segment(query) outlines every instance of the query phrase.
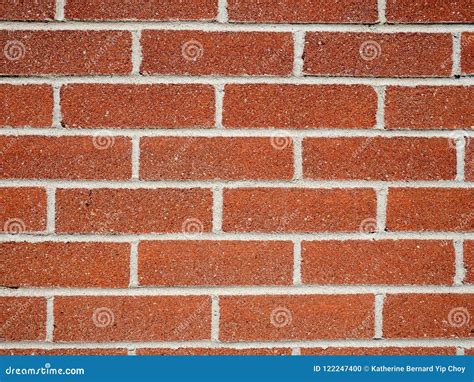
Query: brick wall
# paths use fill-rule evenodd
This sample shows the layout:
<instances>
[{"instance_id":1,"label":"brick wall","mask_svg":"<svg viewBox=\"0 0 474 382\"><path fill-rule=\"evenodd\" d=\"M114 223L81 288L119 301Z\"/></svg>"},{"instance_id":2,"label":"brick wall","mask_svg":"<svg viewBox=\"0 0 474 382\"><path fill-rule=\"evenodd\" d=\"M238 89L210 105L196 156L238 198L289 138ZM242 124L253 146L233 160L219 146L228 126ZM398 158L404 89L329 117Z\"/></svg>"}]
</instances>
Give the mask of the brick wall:
<instances>
[{"instance_id":1,"label":"brick wall","mask_svg":"<svg viewBox=\"0 0 474 382\"><path fill-rule=\"evenodd\" d=\"M474 29L471 0L304 0L300 1L214 0L173 1L65 0L3 1L0 10L0 354L466 354L473 351L474 299Z\"/></svg>"}]
</instances>

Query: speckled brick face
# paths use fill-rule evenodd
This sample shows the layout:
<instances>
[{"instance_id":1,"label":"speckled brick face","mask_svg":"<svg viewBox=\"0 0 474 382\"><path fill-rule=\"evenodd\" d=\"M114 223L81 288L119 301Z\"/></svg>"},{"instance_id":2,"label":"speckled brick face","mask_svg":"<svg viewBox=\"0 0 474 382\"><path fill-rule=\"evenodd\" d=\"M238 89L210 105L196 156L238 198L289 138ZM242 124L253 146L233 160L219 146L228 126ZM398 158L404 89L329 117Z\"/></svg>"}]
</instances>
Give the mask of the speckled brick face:
<instances>
[{"instance_id":1,"label":"speckled brick face","mask_svg":"<svg viewBox=\"0 0 474 382\"><path fill-rule=\"evenodd\" d=\"M7 0L0 3L0 355L442 355L473 354L474 280L474 24L471 0L134 0Z\"/></svg>"}]
</instances>

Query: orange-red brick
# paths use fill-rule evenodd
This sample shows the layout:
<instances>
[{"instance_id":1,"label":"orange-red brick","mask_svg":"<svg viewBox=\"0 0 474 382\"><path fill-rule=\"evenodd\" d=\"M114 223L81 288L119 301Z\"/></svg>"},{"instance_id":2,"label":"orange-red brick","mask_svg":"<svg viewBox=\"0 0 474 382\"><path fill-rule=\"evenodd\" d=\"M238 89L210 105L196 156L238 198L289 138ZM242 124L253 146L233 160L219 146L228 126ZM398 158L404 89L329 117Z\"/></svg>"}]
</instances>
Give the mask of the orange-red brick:
<instances>
[{"instance_id":1,"label":"orange-red brick","mask_svg":"<svg viewBox=\"0 0 474 382\"><path fill-rule=\"evenodd\" d=\"M84 20L163 20L167 21L178 20L211 20L216 18L217 14L217 0L168 1L158 0L135 0L132 2L125 2L122 0L75 0L65 2L65 16L67 19Z\"/></svg>"},{"instance_id":2,"label":"orange-red brick","mask_svg":"<svg viewBox=\"0 0 474 382\"><path fill-rule=\"evenodd\" d=\"M0 126L7 127L49 127L52 125L53 103L53 94L52 87L48 85L16 85L2 84L0 87Z\"/></svg>"},{"instance_id":3,"label":"orange-red brick","mask_svg":"<svg viewBox=\"0 0 474 382\"><path fill-rule=\"evenodd\" d=\"M272 179L291 179L293 175L293 150L291 138L280 137L254 138L200 137L143 137L140 144L141 179L172 180L202 180L221 179L225 180Z\"/></svg>"},{"instance_id":4,"label":"orange-red brick","mask_svg":"<svg viewBox=\"0 0 474 382\"><path fill-rule=\"evenodd\" d=\"M232 84L225 87L223 118L224 127L232 128L374 128L376 118L377 98L375 91L372 87L360 85L312 85L268 84L246 84L242 85Z\"/></svg>"},{"instance_id":5,"label":"orange-red brick","mask_svg":"<svg viewBox=\"0 0 474 382\"><path fill-rule=\"evenodd\" d=\"M91 287L114 288L128 288L129 280L130 244L106 243L80 243L70 242L14 243L9 243L0 243L0 267L7 271L0 274L0 285L8 287L68 287L87 288Z\"/></svg>"},{"instance_id":6,"label":"orange-red brick","mask_svg":"<svg viewBox=\"0 0 474 382\"><path fill-rule=\"evenodd\" d=\"M384 33L312 32L306 34L306 39L304 55L304 70L306 74L337 76L408 77L431 76L450 76L452 69L452 36L448 34L420 33Z\"/></svg>"},{"instance_id":7,"label":"orange-red brick","mask_svg":"<svg viewBox=\"0 0 474 382\"><path fill-rule=\"evenodd\" d=\"M377 4L376 0L345 0L333 2L328 2L324 0L297 0L270 1L248 0L244 1L240 0L228 0L228 13L230 21L255 22L288 23L373 23L377 22Z\"/></svg>"},{"instance_id":8,"label":"orange-red brick","mask_svg":"<svg viewBox=\"0 0 474 382\"><path fill-rule=\"evenodd\" d=\"M429 86L401 87L391 86L387 88L385 100L385 123L387 128L392 129L471 129L474 125L474 91L472 87L466 86Z\"/></svg>"},{"instance_id":9,"label":"orange-red brick","mask_svg":"<svg viewBox=\"0 0 474 382\"><path fill-rule=\"evenodd\" d=\"M147 30L142 33L141 39L143 60L141 70L145 74L208 75L287 75L291 74L293 67L293 39L291 33L247 32L220 32Z\"/></svg>"},{"instance_id":10,"label":"orange-red brick","mask_svg":"<svg viewBox=\"0 0 474 382\"><path fill-rule=\"evenodd\" d=\"M0 297L0 341L41 341L45 340L46 332L46 299L33 297Z\"/></svg>"},{"instance_id":11,"label":"orange-red brick","mask_svg":"<svg viewBox=\"0 0 474 382\"><path fill-rule=\"evenodd\" d=\"M136 350L136 355L183 355L187 356L192 355L215 355L219 356L226 355L270 355L274 356L279 355L291 355L292 353L291 348L246 348L242 349L232 348L183 348L174 349L168 348L141 348Z\"/></svg>"},{"instance_id":12,"label":"orange-red brick","mask_svg":"<svg viewBox=\"0 0 474 382\"><path fill-rule=\"evenodd\" d=\"M474 18L472 12L472 2L468 0L387 0L386 9L386 18L389 23L470 23L474 22Z\"/></svg>"},{"instance_id":13,"label":"orange-red brick","mask_svg":"<svg viewBox=\"0 0 474 382\"><path fill-rule=\"evenodd\" d=\"M102 136L98 135L91 136L61 137L31 136L8 137L4 136L0 137L0 147L5 147L0 155L2 159L2 171L0 178L69 179L107 179L111 180L130 179L131 175L131 139L123 137L113 137L106 134Z\"/></svg>"},{"instance_id":14,"label":"orange-red brick","mask_svg":"<svg viewBox=\"0 0 474 382\"><path fill-rule=\"evenodd\" d=\"M55 18L55 0L43 0L27 1L9 0L1 1L0 8L0 20L50 20Z\"/></svg>"},{"instance_id":15,"label":"orange-red brick","mask_svg":"<svg viewBox=\"0 0 474 382\"><path fill-rule=\"evenodd\" d=\"M3 206L0 210L0 231L12 234L18 234L26 232L33 232L44 231L46 228L46 191L41 188L28 187L22 188L10 188L4 187L0 189L0 206Z\"/></svg>"},{"instance_id":16,"label":"orange-red brick","mask_svg":"<svg viewBox=\"0 0 474 382\"><path fill-rule=\"evenodd\" d=\"M467 137L469 138L465 138L465 179L468 181L474 181L474 137Z\"/></svg>"},{"instance_id":17,"label":"orange-red brick","mask_svg":"<svg viewBox=\"0 0 474 382\"><path fill-rule=\"evenodd\" d=\"M462 73L467 74L474 74L474 33L463 33L461 36L461 69Z\"/></svg>"},{"instance_id":18,"label":"orange-red brick","mask_svg":"<svg viewBox=\"0 0 474 382\"><path fill-rule=\"evenodd\" d=\"M470 317L474 309L474 294L396 294L386 296L384 303L383 313L384 317L383 328L383 334L385 338L415 338L472 337L472 320Z\"/></svg>"},{"instance_id":19,"label":"orange-red brick","mask_svg":"<svg viewBox=\"0 0 474 382\"><path fill-rule=\"evenodd\" d=\"M155 85L93 84L74 84L65 86L61 89L63 121L64 127L85 128L96 128L100 127L123 128L174 128L213 127L215 111L214 88L208 85L159 84Z\"/></svg>"},{"instance_id":20,"label":"orange-red brick","mask_svg":"<svg viewBox=\"0 0 474 382\"><path fill-rule=\"evenodd\" d=\"M58 232L107 233L142 233L165 232L209 232L211 227L212 211L212 194L210 190L204 189L162 189L58 189L56 195L56 228Z\"/></svg>"},{"instance_id":21,"label":"orange-red brick","mask_svg":"<svg viewBox=\"0 0 474 382\"><path fill-rule=\"evenodd\" d=\"M399 356L416 355L414 356L433 355L456 355L456 347L367 347L363 348L345 347L329 347L327 348L301 348L301 355L355 355L359 356L370 355Z\"/></svg>"},{"instance_id":22,"label":"orange-red brick","mask_svg":"<svg viewBox=\"0 0 474 382\"><path fill-rule=\"evenodd\" d=\"M453 180L456 175L456 153L455 146L450 140L443 138L393 137L345 137L343 138L307 138L303 140L303 170L305 178L333 180L350 180L354 179L373 180L397 180L401 181L416 180Z\"/></svg>"},{"instance_id":23,"label":"orange-red brick","mask_svg":"<svg viewBox=\"0 0 474 382\"><path fill-rule=\"evenodd\" d=\"M474 231L474 188L461 189L449 188L390 188L388 195L387 218L387 229L390 231L452 231L456 232L469 231Z\"/></svg>"},{"instance_id":24,"label":"orange-red brick","mask_svg":"<svg viewBox=\"0 0 474 382\"><path fill-rule=\"evenodd\" d=\"M365 285L369 284L418 285L452 285L455 271L455 256L452 242L445 241L417 240L382 240L380 241L315 241L302 243L302 282L308 284L358 284Z\"/></svg>"},{"instance_id":25,"label":"orange-red brick","mask_svg":"<svg viewBox=\"0 0 474 382\"><path fill-rule=\"evenodd\" d=\"M140 243L138 268L140 285L178 286L217 285L288 285L292 283L293 265L293 243L280 241L259 242L255 241L209 241L145 241Z\"/></svg>"},{"instance_id":26,"label":"orange-red brick","mask_svg":"<svg viewBox=\"0 0 474 382\"><path fill-rule=\"evenodd\" d=\"M55 322L54 335L54 341L67 342L90 341L96 342L115 341L155 341L178 340L209 340L211 328L211 301L209 296L139 296L135 297L127 296L78 296L64 297L60 296L55 298L54 311Z\"/></svg>"},{"instance_id":27,"label":"orange-red brick","mask_svg":"<svg viewBox=\"0 0 474 382\"><path fill-rule=\"evenodd\" d=\"M469 240L464 242L463 254L464 256L464 265L466 272L464 283L473 284L474 284L474 242L473 240Z\"/></svg>"},{"instance_id":28,"label":"orange-red brick","mask_svg":"<svg viewBox=\"0 0 474 382\"><path fill-rule=\"evenodd\" d=\"M235 231L240 232L286 232L359 231L364 221L375 217L375 191L368 189L330 189L264 188L247 188L243 189L224 189L223 226L223 230L227 232Z\"/></svg>"},{"instance_id":29,"label":"orange-red brick","mask_svg":"<svg viewBox=\"0 0 474 382\"><path fill-rule=\"evenodd\" d=\"M131 33L127 31L91 31L55 30L53 31L0 31L0 46L4 48L4 54L0 56L0 74L19 75L62 75L127 74L131 72Z\"/></svg>"},{"instance_id":30,"label":"orange-red brick","mask_svg":"<svg viewBox=\"0 0 474 382\"><path fill-rule=\"evenodd\" d=\"M220 322L219 333L221 341L252 341L333 339L342 338L372 338L374 333L374 297L370 295L308 295L286 296L279 295L269 296L226 296L220 298Z\"/></svg>"}]
</instances>

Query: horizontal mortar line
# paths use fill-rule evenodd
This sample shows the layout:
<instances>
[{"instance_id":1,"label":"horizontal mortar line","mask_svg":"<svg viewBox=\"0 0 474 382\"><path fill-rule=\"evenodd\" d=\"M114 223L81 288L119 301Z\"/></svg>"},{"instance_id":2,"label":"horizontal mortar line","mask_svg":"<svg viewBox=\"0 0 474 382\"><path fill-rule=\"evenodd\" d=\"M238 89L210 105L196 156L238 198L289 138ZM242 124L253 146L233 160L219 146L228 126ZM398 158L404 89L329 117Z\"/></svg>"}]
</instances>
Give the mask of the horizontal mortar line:
<instances>
[{"instance_id":1,"label":"horizontal mortar line","mask_svg":"<svg viewBox=\"0 0 474 382\"><path fill-rule=\"evenodd\" d=\"M66 20L64 21L32 22L18 21L6 21L0 22L0 30L117 30L129 31L150 29L151 30L191 30L214 31L237 31L294 32L302 31L309 32L365 32L388 33L405 32L450 33L474 31L474 26L467 23L460 23L444 24L440 23L426 24L367 24L355 23L351 24L307 23L239 23L235 22L219 23L212 20L207 22L197 21L156 21L146 20L142 21L134 20L108 21L103 20L97 21L91 20L84 21Z\"/></svg>"},{"instance_id":2,"label":"horizontal mortar line","mask_svg":"<svg viewBox=\"0 0 474 382\"><path fill-rule=\"evenodd\" d=\"M257 341L221 342L217 344L208 340L174 341L146 341L126 342L122 341L112 342L61 342L47 343L40 341L4 342L0 342L0 349L27 349L31 348L48 349L94 349L98 348L103 349L128 348L173 348L171 349L202 347L212 349L218 348L237 349L264 348L301 347L319 347L323 348L332 347L372 347L376 348L391 347L452 347L457 346L469 348L474 346L474 339L453 338L439 339L424 338L414 339L383 339L379 340L369 339L323 340Z\"/></svg>"},{"instance_id":3,"label":"horizontal mortar line","mask_svg":"<svg viewBox=\"0 0 474 382\"><path fill-rule=\"evenodd\" d=\"M80 188L97 189L102 188L125 189L152 189L175 188L183 189L198 188L203 188L208 189L214 187L233 188L299 188L322 189L338 189L345 188L349 189L389 187L390 188L474 188L474 182L468 182L456 180L422 181L372 181L356 180L352 181L312 180L290 180L286 181L278 180L259 180L237 181L209 180L210 181L162 180L153 181L143 180L123 180L119 181L109 180L59 180L37 179L0 179L0 187L44 187L69 188Z\"/></svg>"},{"instance_id":4,"label":"horizontal mortar line","mask_svg":"<svg viewBox=\"0 0 474 382\"><path fill-rule=\"evenodd\" d=\"M197 76L151 75L144 76L140 75L101 75L79 76L68 76L46 74L42 76L10 76L0 75L0 84L49 84L56 85L86 83L103 84L126 84L131 85L138 84L200 84L207 85L246 84L283 84L306 85L357 85L380 86L419 86L424 85L431 86L470 86L474 84L474 76L456 77L421 77L415 78L385 77L367 77L321 76L304 76L300 77L286 76L231 76L213 75Z\"/></svg>"},{"instance_id":5,"label":"horizontal mortar line","mask_svg":"<svg viewBox=\"0 0 474 382\"><path fill-rule=\"evenodd\" d=\"M422 286L411 285L404 286L382 285L290 285L288 286L245 286L179 287L164 286L160 287L112 288L14 288L0 288L0 296L21 297L80 296L115 296L119 297L136 296L208 296L212 295L225 296L281 295L332 295L381 294L432 294L436 293L459 294L474 294L474 285L460 285L442 286L438 285Z\"/></svg>"},{"instance_id":6,"label":"horizontal mortar line","mask_svg":"<svg viewBox=\"0 0 474 382\"><path fill-rule=\"evenodd\" d=\"M369 234L357 232L327 232L305 233L278 232L268 233L253 233L233 232L191 234L185 233L161 233L139 234L71 234L59 233L51 234L46 232L44 233L30 233L14 234L0 233L0 242L43 242L47 241L60 242L70 241L73 242L116 242L127 243L139 240L220 240L227 241L231 240L242 241L282 241L286 240L291 241L304 240L302 241L351 240L469 240L474 240L474 232L384 232Z\"/></svg>"},{"instance_id":7,"label":"horizontal mortar line","mask_svg":"<svg viewBox=\"0 0 474 382\"><path fill-rule=\"evenodd\" d=\"M154 128L97 128L52 128L48 127L42 128L22 126L24 127L8 127L0 128L0 136L23 136L27 135L42 136L92 136L103 135L119 137L182 137L186 138L199 137L242 137L246 138L283 136L307 138L316 137L338 138L343 137L425 137L436 137L453 139L461 136L474 137L474 129L436 129L418 130L398 129L394 130L334 128L302 129L280 128L261 128L241 129L227 128L222 129L214 128L200 128L166 129L158 127Z\"/></svg>"}]
</instances>

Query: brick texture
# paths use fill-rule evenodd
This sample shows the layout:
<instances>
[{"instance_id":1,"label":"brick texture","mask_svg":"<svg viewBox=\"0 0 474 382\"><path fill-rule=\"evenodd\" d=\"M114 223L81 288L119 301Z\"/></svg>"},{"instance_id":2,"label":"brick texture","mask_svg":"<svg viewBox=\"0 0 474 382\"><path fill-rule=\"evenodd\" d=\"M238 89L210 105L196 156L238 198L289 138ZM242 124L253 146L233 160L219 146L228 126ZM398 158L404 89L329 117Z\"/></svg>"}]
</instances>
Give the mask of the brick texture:
<instances>
[{"instance_id":1,"label":"brick texture","mask_svg":"<svg viewBox=\"0 0 474 382\"><path fill-rule=\"evenodd\" d=\"M123 128L150 128L159 127L163 128L210 127L214 125L214 91L211 86L203 85L121 85L99 84L75 84L66 86L61 89L63 122L64 127L80 128L96 128L100 127Z\"/></svg>"},{"instance_id":2,"label":"brick texture","mask_svg":"<svg viewBox=\"0 0 474 382\"><path fill-rule=\"evenodd\" d=\"M474 138L471 137L464 140L465 144L464 143L465 149L465 176L466 180L470 181L474 181Z\"/></svg>"},{"instance_id":3,"label":"brick texture","mask_svg":"<svg viewBox=\"0 0 474 382\"><path fill-rule=\"evenodd\" d=\"M46 331L46 299L42 298L26 297L0 297L0 339L3 341L40 341L45 339Z\"/></svg>"},{"instance_id":4,"label":"brick texture","mask_svg":"<svg viewBox=\"0 0 474 382\"><path fill-rule=\"evenodd\" d=\"M319 32L315 33L307 33L304 54L304 69L305 73L317 75L340 76L409 77L432 76L449 76L452 69L452 38L450 34L417 33L393 33L389 34L375 33L341 33Z\"/></svg>"},{"instance_id":5,"label":"brick texture","mask_svg":"<svg viewBox=\"0 0 474 382\"><path fill-rule=\"evenodd\" d=\"M358 137L356 138L308 138L303 140L303 170L305 178L314 179L342 179L387 180L429 180L454 179L456 174L456 153L454 143L447 139L441 138L423 138L401 137L392 138L376 137Z\"/></svg>"},{"instance_id":6,"label":"brick texture","mask_svg":"<svg viewBox=\"0 0 474 382\"><path fill-rule=\"evenodd\" d=\"M361 284L432 285L452 285L455 271L455 257L453 244L445 241L387 240L380 241L318 241L302 243L302 279L305 284Z\"/></svg>"},{"instance_id":7,"label":"brick texture","mask_svg":"<svg viewBox=\"0 0 474 382\"><path fill-rule=\"evenodd\" d=\"M472 322L470 322L470 313L474 308L474 294L413 294L409 295L401 294L399 295L388 295L385 300L384 305L384 316L383 333L386 338L427 338L461 337L472 338Z\"/></svg>"},{"instance_id":8,"label":"brick texture","mask_svg":"<svg viewBox=\"0 0 474 382\"><path fill-rule=\"evenodd\" d=\"M181 286L208 285L288 285L292 283L293 263L293 242L219 241L145 241L140 243L139 250L139 280L141 285Z\"/></svg>"},{"instance_id":9,"label":"brick texture","mask_svg":"<svg viewBox=\"0 0 474 382\"><path fill-rule=\"evenodd\" d=\"M57 243L53 242L35 243L0 243L0 268L11 270L0 275L0 285L8 287L97 287L110 288L119 287L124 288L129 286L129 259L130 249L128 244L106 243Z\"/></svg>"},{"instance_id":10,"label":"brick texture","mask_svg":"<svg viewBox=\"0 0 474 382\"><path fill-rule=\"evenodd\" d=\"M461 69L464 74L474 74L474 33L463 33L461 37Z\"/></svg>"},{"instance_id":11,"label":"brick texture","mask_svg":"<svg viewBox=\"0 0 474 382\"><path fill-rule=\"evenodd\" d=\"M143 60L141 70L144 74L156 73L161 74L208 75L289 75L293 67L293 40L290 33L244 32L212 32L190 31L145 31L141 37Z\"/></svg>"},{"instance_id":12,"label":"brick texture","mask_svg":"<svg viewBox=\"0 0 474 382\"><path fill-rule=\"evenodd\" d=\"M51 86L45 85L14 85L2 84L0 87L0 127L48 127L52 125L53 105L53 91Z\"/></svg>"},{"instance_id":13,"label":"brick texture","mask_svg":"<svg viewBox=\"0 0 474 382\"><path fill-rule=\"evenodd\" d=\"M363 356L367 355L372 356L379 356L377 355L386 356L429 356L452 355L456 355L456 348L452 347L381 347L377 348L373 347L369 348L340 347L338 348L330 347L325 349L321 348L301 348L301 355L334 355L338 356L342 355L357 356Z\"/></svg>"},{"instance_id":14,"label":"brick texture","mask_svg":"<svg viewBox=\"0 0 474 382\"><path fill-rule=\"evenodd\" d=\"M198 137L188 138L165 137L161 138L142 138L141 143L141 179L167 179L172 180L189 179L196 180L221 179L225 180L268 179L291 179L293 175L293 153L291 139L283 137L253 138L204 138Z\"/></svg>"},{"instance_id":15,"label":"brick texture","mask_svg":"<svg viewBox=\"0 0 474 382\"><path fill-rule=\"evenodd\" d=\"M0 31L0 46L4 46L3 53L0 57L0 74L21 75L45 75L50 74L83 75L126 74L131 72L131 33L124 31Z\"/></svg>"},{"instance_id":16,"label":"brick texture","mask_svg":"<svg viewBox=\"0 0 474 382\"><path fill-rule=\"evenodd\" d=\"M359 85L348 86L329 85L325 86L309 85L275 85L271 84L263 85L227 85L225 89L223 122L225 127L232 128L296 128L300 129L311 128L373 128L375 123L375 117L377 102L376 94L372 87Z\"/></svg>"},{"instance_id":17,"label":"brick texture","mask_svg":"<svg viewBox=\"0 0 474 382\"><path fill-rule=\"evenodd\" d=\"M287 189L269 188L249 189L224 189L224 212L223 229L227 232L292 232L359 231L364 221L375 217L375 194L373 190L365 189L344 190L340 189L329 190L321 189Z\"/></svg>"},{"instance_id":18,"label":"brick texture","mask_svg":"<svg viewBox=\"0 0 474 382\"><path fill-rule=\"evenodd\" d=\"M470 240L464 242L464 246L463 250L464 254L464 260L466 273L465 277L464 282L468 284L474 284L474 241Z\"/></svg>"},{"instance_id":19,"label":"brick texture","mask_svg":"<svg viewBox=\"0 0 474 382\"><path fill-rule=\"evenodd\" d=\"M211 302L209 297L195 296L172 296L110 297L78 296L76 297L57 297L54 308L55 318L54 339L61 342L88 341L152 341L175 340L202 340L210 338L211 309Z\"/></svg>"},{"instance_id":20,"label":"brick texture","mask_svg":"<svg viewBox=\"0 0 474 382\"><path fill-rule=\"evenodd\" d=\"M131 141L127 138L94 135L87 137L44 137L38 136L0 137L0 146L5 147L0 156L3 162L1 165L2 171L0 178L66 179L129 179L131 175Z\"/></svg>"},{"instance_id":21,"label":"brick texture","mask_svg":"<svg viewBox=\"0 0 474 382\"><path fill-rule=\"evenodd\" d=\"M138 189L134 190L124 189L58 189L56 197L56 228L58 232L105 233L139 233L162 232L176 232L191 233L208 232L211 226L212 210L212 196L210 190L200 189Z\"/></svg>"},{"instance_id":22,"label":"brick texture","mask_svg":"<svg viewBox=\"0 0 474 382\"><path fill-rule=\"evenodd\" d=\"M335 338L372 338L374 329L373 304L373 296L367 295L346 295L324 296L305 295L303 296L231 296L221 298L221 305L219 334L222 341L246 341L303 340L328 339Z\"/></svg>"},{"instance_id":23,"label":"brick texture","mask_svg":"<svg viewBox=\"0 0 474 382\"><path fill-rule=\"evenodd\" d=\"M3 1L0 5L0 20L49 20L54 18L55 14L55 0L36 0L34 1Z\"/></svg>"},{"instance_id":24,"label":"brick texture","mask_svg":"<svg viewBox=\"0 0 474 382\"><path fill-rule=\"evenodd\" d=\"M388 0L386 4L386 13L388 22L395 23L461 23L463 22L470 23L474 22L474 18L471 11L469 11L471 4L469 0L419 0L415 1L409 0Z\"/></svg>"},{"instance_id":25,"label":"brick texture","mask_svg":"<svg viewBox=\"0 0 474 382\"><path fill-rule=\"evenodd\" d=\"M215 356L230 355L269 355L273 356L278 355L284 355L288 356L292 354L290 348L251 348L247 349L219 348L179 348L175 349L167 348L143 348L136 350L136 354L141 355L211 355Z\"/></svg>"}]
</instances>

